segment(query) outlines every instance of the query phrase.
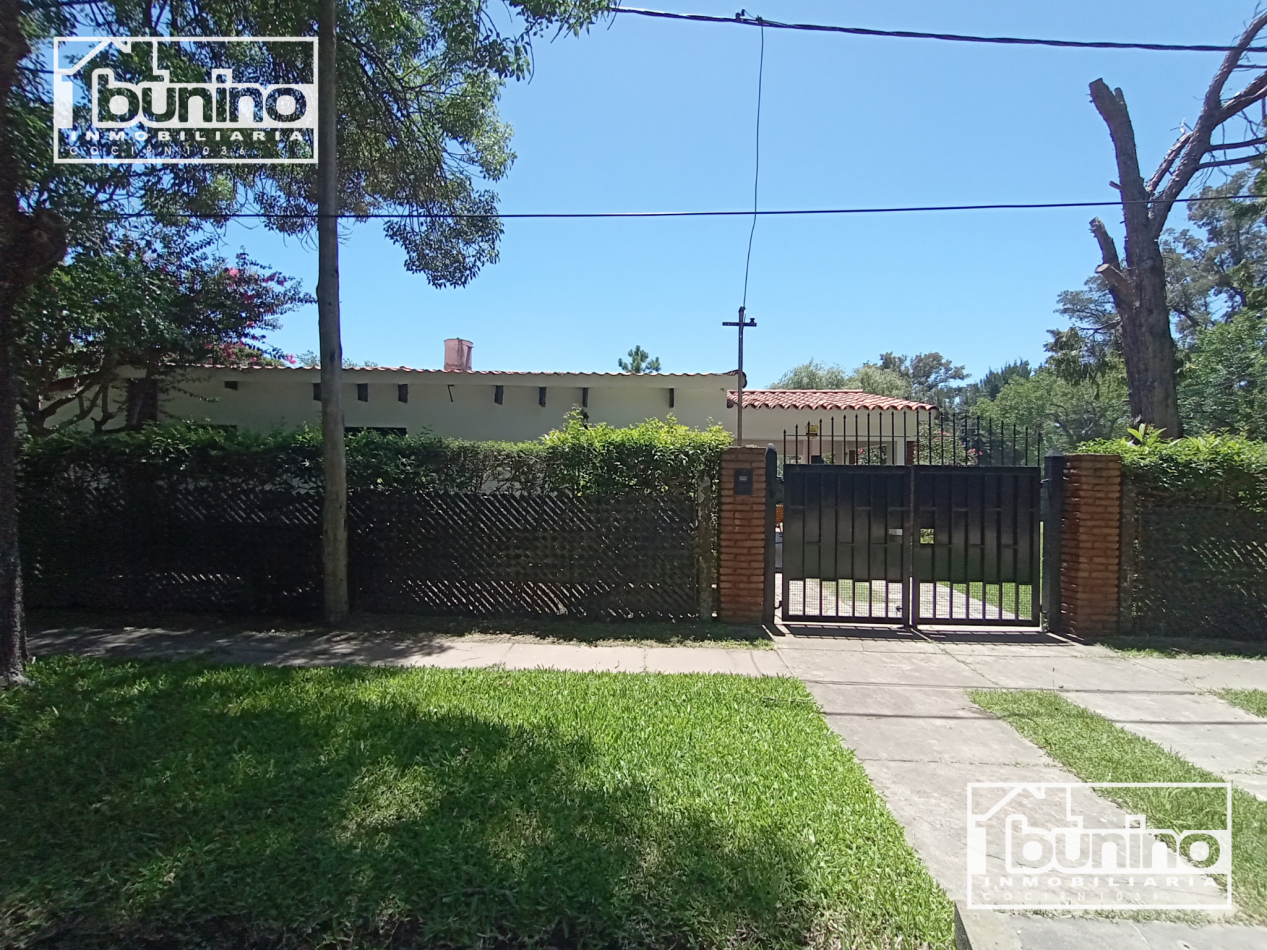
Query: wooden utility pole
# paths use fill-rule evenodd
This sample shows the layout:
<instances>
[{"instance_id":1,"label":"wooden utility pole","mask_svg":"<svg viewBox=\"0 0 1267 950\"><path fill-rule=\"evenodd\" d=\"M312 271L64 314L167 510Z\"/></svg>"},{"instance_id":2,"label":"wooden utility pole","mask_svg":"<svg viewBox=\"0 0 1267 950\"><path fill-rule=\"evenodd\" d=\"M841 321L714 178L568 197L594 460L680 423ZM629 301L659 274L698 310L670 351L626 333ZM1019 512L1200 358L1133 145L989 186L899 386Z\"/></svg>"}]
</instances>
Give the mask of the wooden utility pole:
<instances>
[{"instance_id":1,"label":"wooden utility pole","mask_svg":"<svg viewBox=\"0 0 1267 950\"><path fill-rule=\"evenodd\" d=\"M337 158L336 0L320 0L318 31L318 152L317 181L319 274L317 288L319 328L323 462L322 555L325 620L336 624L346 617L349 608L348 579L347 481L342 402L342 359L339 290L338 246L339 182Z\"/></svg>"},{"instance_id":2,"label":"wooden utility pole","mask_svg":"<svg viewBox=\"0 0 1267 950\"><path fill-rule=\"evenodd\" d=\"M744 344L744 328L749 327L756 327L756 320L745 318L746 306L740 306L737 321L724 321L722 326L732 326L738 328L738 359L737 382L737 416L736 445L743 445L743 431L742 427L744 378L743 366Z\"/></svg>"}]
</instances>

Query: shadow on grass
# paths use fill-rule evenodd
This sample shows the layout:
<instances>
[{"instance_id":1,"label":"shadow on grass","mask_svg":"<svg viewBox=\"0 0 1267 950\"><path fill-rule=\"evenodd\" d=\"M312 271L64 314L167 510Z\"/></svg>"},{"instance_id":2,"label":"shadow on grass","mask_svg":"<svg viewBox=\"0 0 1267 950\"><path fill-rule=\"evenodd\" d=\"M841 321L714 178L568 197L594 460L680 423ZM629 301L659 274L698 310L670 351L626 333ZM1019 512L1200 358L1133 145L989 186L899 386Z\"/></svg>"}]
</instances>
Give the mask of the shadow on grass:
<instances>
[{"instance_id":1,"label":"shadow on grass","mask_svg":"<svg viewBox=\"0 0 1267 950\"><path fill-rule=\"evenodd\" d=\"M756 822L738 828L717 814L656 799L655 789L612 766L574 729L469 712L501 673L462 673L448 679L466 693L465 705L440 690L392 688L390 672L359 669L306 670L215 668L189 663L136 668L66 658L32 690L8 697L0 708L0 896L0 945L43 947L171 946L258 947L320 944L429 947L802 946L822 909L811 881L815 863L800 836ZM882 901L872 910L859 909L858 932L887 929Z\"/></svg>"},{"instance_id":2,"label":"shadow on grass","mask_svg":"<svg viewBox=\"0 0 1267 950\"><path fill-rule=\"evenodd\" d=\"M1238 657L1267 659L1267 641L1246 641L1230 639L1187 637L1157 637L1145 635L1092 638L1087 641L1121 652L1164 657L1188 657L1193 656Z\"/></svg>"}]
</instances>

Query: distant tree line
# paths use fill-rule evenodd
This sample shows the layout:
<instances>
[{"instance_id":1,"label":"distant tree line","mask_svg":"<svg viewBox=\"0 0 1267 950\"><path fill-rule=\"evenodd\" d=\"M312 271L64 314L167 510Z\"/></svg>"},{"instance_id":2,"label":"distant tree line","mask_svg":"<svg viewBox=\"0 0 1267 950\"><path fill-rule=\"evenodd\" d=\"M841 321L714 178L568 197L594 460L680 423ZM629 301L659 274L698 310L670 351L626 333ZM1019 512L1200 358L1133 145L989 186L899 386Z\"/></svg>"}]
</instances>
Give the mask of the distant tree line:
<instances>
[{"instance_id":1,"label":"distant tree line","mask_svg":"<svg viewBox=\"0 0 1267 950\"><path fill-rule=\"evenodd\" d=\"M1267 230L1262 207L1228 198L1252 190L1267 196L1267 173L1241 170L1219 185L1203 189L1199 196L1208 200L1190 204L1187 228L1166 230L1161 242L1167 278L1167 297L1177 354L1177 389L1183 432L1190 435L1225 432L1267 440ZM1049 331L1045 359L1038 367L1019 359L970 382L963 368L935 351L907 357L886 353L851 370L813 359L792 369L770 385L777 388L854 390L931 402L946 410L968 410L999 422L1042 428L1046 445L1068 449L1088 440L1123 437L1132 422L1119 313L1103 277L1094 275L1080 288L1058 294L1056 311L1067 325Z\"/></svg>"}]
</instances>

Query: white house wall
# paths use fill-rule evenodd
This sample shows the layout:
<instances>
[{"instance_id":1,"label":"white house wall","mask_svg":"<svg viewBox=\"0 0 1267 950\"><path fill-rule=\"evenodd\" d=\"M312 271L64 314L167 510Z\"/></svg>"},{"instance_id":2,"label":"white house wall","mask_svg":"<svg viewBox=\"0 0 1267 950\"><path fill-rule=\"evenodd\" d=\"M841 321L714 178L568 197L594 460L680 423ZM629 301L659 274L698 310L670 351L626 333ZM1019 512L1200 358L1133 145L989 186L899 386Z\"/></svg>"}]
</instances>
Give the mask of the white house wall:
<instances>
[{"instance_id":1,"label":"white house wall","mask_svg":"<svg viewBox=\"0 0 1267 950\"><path fill-rule=\"evenodd\" d=\"M481 440L529 441L563 425L568 413L581 406L585 385L589 390L587 411L590 422L624 426L673 415L679 422L698 429L726 419L726 391L734 377L716 376L681 377L567 376L562 378L523 374L454 374L345 370L343 400L346 426L403 428L410 434L429 432L437 436ZM320 381L318 371L274 370L235 372L214 370L161 386L159 420L201 422L258 431L320 424L320 401L313 399L313 384ZM368 385L368 402L358 401L357 383ZM408 385L408 402L398 401L398 384ZM546 406L539 405L539 387L546 386ZM503 386L502 404L495 403L496 386ZM237 382L237 389L225 388L225 381Z\"/></svg>"}]
</instances>

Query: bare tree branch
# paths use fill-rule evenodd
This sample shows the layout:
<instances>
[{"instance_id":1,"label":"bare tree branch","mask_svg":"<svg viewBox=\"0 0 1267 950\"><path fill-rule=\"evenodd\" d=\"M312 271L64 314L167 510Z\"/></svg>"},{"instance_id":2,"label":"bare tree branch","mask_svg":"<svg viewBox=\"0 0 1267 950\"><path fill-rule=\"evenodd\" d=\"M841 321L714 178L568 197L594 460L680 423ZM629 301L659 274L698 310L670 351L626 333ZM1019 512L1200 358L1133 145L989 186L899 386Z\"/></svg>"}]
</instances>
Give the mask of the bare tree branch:
<instances>
[{"instance_id":1,"label":"bare tree branch","mask_svg":"<svg viewBox=\"0 0 1267 950\"><path fill-rule=\"evenodd\" d=\"M1260 156L1257 152L1254 154L1205 162L1196 166L1197 171L1219 167L1247 164Z\"/></svg>"},{"instance_id":2,"label":"bare tree branch","mask_svg":"<svg viewBox=\"0 0 1267 950\"><path fill-rule=\"evenodd\" d=\"M1217 125L1227 121L1243 110L1261 99L1267 92L1267 72L1257 77L1240 92L1235 95L1224 104L1223 111Z\"/></svg>"},{"instance_id":3,"label":"bare tree branch","mask_svg":"<svg viewBox=\"0 0 1267 950\"><path fill-rule=\"evenodd\" d=\"M1096 273L1100 275L1108 285L1116 307L1120 311L1127 309L1133 302L1134 292L1130 282L1122 270L1115 242L1100 218L1094 218L1090 223L1090 230L1100 246L1103 263L1096 268Z\"/></svg>"},{"instance_id":4,"label":"bare tree branch","mask_svg":"<svg viewBox=\"0 0 1267 950\"><path fill-rule=\"evenodd\" d=\"M1213 145L1209 146L1207 152L1236 150L1234 149L1253 147L1259 145L1267 144L1267 136L1235 143Z\"/></svg>"},{"instance_id":5,"label":"bare tree branch","mask_svg":"<svg viewBox=\"0 0 1267 950\"><path fill-rule=\"evenodd\" d=\"M1182 135L1169 149L1162 162L1147 183L1146 190L1150 198L1155 194L1156 190L1170 170L1190 139L1192 133L1188 132Z\"/></svg>"},{"instance_id":6,"label":"bare tree branch","mask_svg":"<svg viewBox=\"0 0 1267 950\"><path fill-rule=\"evenodd\" d=\"M1164 228L1171 208L1199 169L1202 159L1208 152L1215 130L1226 121L1267 94L1267 72L1258 76L1239 93L1226 102L1222 99L1224 88L1233 71L1257 36L1267 25L1267 12L1257 16L1244 31L1232 50L1228 52L1208 87L1199 117L1166 185L1150 210L1151 233L1155 239Z\"/></svg>"}]
</instances>

